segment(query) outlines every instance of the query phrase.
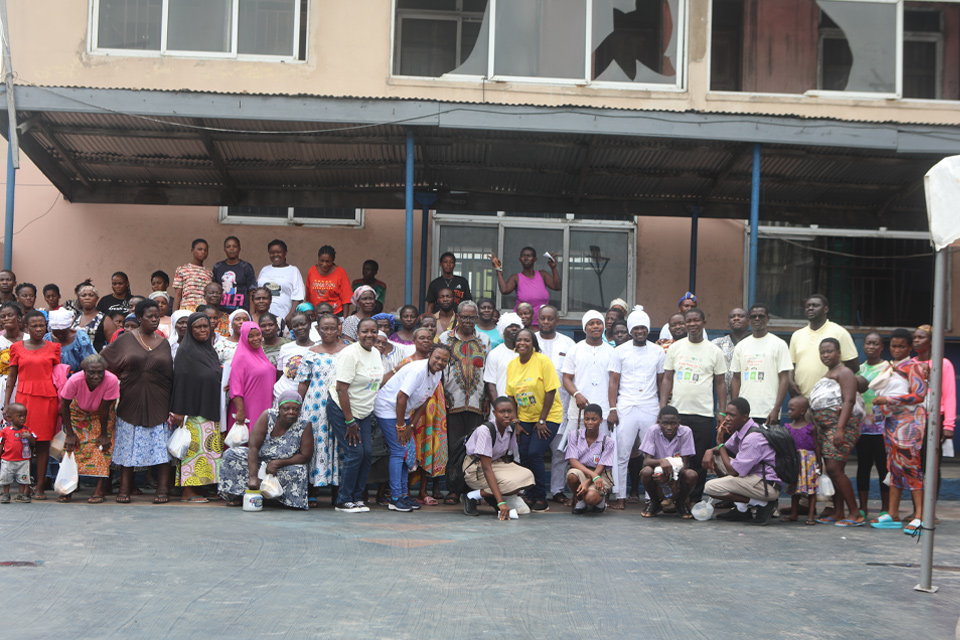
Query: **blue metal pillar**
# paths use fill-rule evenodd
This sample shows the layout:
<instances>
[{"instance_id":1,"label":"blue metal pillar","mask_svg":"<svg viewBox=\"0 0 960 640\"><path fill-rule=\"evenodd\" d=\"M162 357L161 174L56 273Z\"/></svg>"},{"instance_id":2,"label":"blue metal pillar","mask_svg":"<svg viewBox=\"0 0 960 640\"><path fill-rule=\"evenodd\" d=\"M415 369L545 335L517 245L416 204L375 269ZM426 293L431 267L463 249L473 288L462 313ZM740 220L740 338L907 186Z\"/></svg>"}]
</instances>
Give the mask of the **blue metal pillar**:
<instances>
[{"instance_id":1,"label":"blue metal pillar","mask_svg":"<svg viewBox=\"0 0 960 640\"><path fill-rule=\"evenodd\" d=\"M6 202L5 219L4 249L3 264L3 268L8 270L12 269L12 262L14 218L14 202L16 171L13 161L12 147L13 142L8 140L7 165Z\"/></svg>"},{"instance_id":2,"label":"blue metal pillar","mask_svg":"<svg viewBox=\"0 0 960 640\"><path fill-rule=\"evenodd\" d=\"M749 274L748 293L748 304L754 304L756 300L758 261L758 236L759 216L760 182L761 146L758 142L754 145L753 156L752 183L750 218Z\"/></svg>"},{"instance_id":3,"label":"blue metal pillar","mask_svg":"<svg viewBox=\"0 0 960 640\"><path fill-rule=\"evenodd\" d=\"M405 195L406 209L405 232L405 270L404 303L411 304L412 296L413 278L412 274L413 266L413 216L414 194L414 138L412 130L408 130L406 140L406 190Z\"/></svg>"},{"instance_id":4,"label":"blue metal pillar","mask_svg":"<svg viewBox=\"0 0 960 640\"><path fill-rule=\"evenodd\" d=\"M696 289L698 234L698 226L700 210L699 205L694 205L691 221L690 240L690 254L689 277L688 291L694 294Z\"/></svg>"}]
</instances>

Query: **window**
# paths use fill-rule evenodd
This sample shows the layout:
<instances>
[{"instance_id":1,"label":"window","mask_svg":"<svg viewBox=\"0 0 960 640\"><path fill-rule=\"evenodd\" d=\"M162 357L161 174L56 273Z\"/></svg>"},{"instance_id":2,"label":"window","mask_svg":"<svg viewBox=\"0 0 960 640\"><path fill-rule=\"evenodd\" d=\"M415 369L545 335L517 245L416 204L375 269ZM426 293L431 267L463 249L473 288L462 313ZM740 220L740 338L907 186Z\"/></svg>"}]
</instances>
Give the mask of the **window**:
<instances>
[{"instance_id":1,"label":"window","mask_svg":"<svg viewBox=\"0 0 960 640\"><path fill-rule=\"evenodd\" d=\"M305 59L306 19L308 0L95 0L92 6L91 33L92 50L99 53L136 55L163 55L292 61Z\"/></svg>"},{"instance_id":2,"label":"window","mask_svg":"<svg viewBox=\"0 0 960 640\"><path fill-rule=\"evenodd\" d=\"M802 228L774 226L761 226L758 231L757 301L768 303L772 316L789 319L802 318L803 302L813 292L823 293L830 300L830 318L840 324L869 327L913 327L928 322L932 299L933 254L925 232L896 232Z\"/></svg>"},{"instance_id":3,"label":"window","mask_svg":"<svg viewBox=\"0 0 960 640\"><path fill-rule=\"evenodd\" d=\"M515 295L500 295L495 271L492 267L488 254L494 251L503 262L505 279L520 270L517 259L523 247L532 246L538 254L537 269L550 272L543 254L547 251L557 255L562 291L550 291L550 302L567 317L577 317L589 309L606 309L610 300L619 297L630 301L634 300L636 263L635 221L620 218L601 221L583 220L565 215L533 218L520 214L478 214L460 215L437 213L434 217L433 265L437 265L441 254L449 250L457 257L457 272L469 281L474 298L493 297L499 308L514 308Z\"/></svg>"},{"instance_id":4,"label":"window","mask_svg":"<svg viewBox=\"0 0 960 640\"><path fill-rule=\"evenodd\" d=\"M683 85L681 58L684 50L686 0L484 0L478 1L396 0L394 74L434 77L451 76L477 76L499 81L543 81L620 86L628 84L680 89Z\"/></svg>"},{"instance_id":5,"label":"window","mask_svg":"<svg viewBox=\"0 0 960 640\"><path fill-rule=\"evenodd\" d=\"M224 224L288 225L321 226L345 226L362 227L364 223L364 209L339 208L281 207L241 206L220 207L219 221Z\"/></svg>"}]
</instances>

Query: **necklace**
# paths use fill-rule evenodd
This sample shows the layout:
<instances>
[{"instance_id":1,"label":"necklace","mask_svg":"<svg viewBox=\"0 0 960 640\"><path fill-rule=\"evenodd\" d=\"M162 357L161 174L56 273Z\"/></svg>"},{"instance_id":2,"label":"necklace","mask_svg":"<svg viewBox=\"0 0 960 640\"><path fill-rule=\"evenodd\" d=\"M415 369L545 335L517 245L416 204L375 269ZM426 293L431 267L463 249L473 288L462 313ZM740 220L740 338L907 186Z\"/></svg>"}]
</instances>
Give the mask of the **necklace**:
<instances>
[{"instance_id":1,"label":"necklace","mask_svg":"<svg viewBox=\"0 0 960 640\"><path fill-rule=\"evenodd\" d=\"M441 279L445 282L446 288L451 288L451 284L453 280L456 276L451 277L449 280L442 276L441 275Z\"/></svg>"},{"instance_id":2,"label":"necklace","mask_svg":"<svg viewBox=\"0 0 960 640\"><path fill-rule=\"evenodd\" d=\"M144 348L148 351L152 351L153 347L148 346L144 341L142 335L142 330L138 329L135 334L137 336L138 340Z\"/></svg>"}]
</instances>

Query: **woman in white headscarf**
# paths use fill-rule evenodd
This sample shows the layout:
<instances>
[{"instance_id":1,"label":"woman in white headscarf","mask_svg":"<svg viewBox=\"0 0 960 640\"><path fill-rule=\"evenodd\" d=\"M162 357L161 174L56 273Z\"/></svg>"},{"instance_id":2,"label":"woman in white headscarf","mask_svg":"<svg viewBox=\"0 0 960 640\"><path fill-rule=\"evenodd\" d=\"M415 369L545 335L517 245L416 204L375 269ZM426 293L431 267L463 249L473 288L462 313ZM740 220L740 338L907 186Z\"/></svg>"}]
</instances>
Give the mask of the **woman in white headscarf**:
<instances>
[{"instance_id":1,"label":"woman in white headscarf","mask_svg":"<svg viewBox=\"0 0 960 640\"><path fill-rule=\"evenodd\" d=\"M164 291L155 291L148 295L148 298L157 302L161 312L161 316L160 323L157 330L168 339L175 334L173 327L172 316L167 315L170 304L170 299L168 294Z\"/></svg>"},{"instance_id":2,"label":"woman in white headscarf","mask_svg":"<svg viewBox=\"0 0 960 640\"><path fill-rule=\"evenodd\" d=\"M44 336L44 340L61 344L61 363L70 366L69 375L79 372L81 368L81 364L86 357L96 352L86 332L72 327L74 316L73 312L68 309L63 307L48 312L48 326L49 332Z\"/></svg>"},{"instance_id":3,"label":"woman in white headscarf","mask_svg":"<svg viewBox=\"0 0 960 640\"><path fill-rule=\"evenodd\" d=\"M177 351L186 334L187 328L187 322L190 312L185 310L174 311L170 319L171 333L168 339L171 349L171 357L175 357Z\"/></svg>"}]
</instances>

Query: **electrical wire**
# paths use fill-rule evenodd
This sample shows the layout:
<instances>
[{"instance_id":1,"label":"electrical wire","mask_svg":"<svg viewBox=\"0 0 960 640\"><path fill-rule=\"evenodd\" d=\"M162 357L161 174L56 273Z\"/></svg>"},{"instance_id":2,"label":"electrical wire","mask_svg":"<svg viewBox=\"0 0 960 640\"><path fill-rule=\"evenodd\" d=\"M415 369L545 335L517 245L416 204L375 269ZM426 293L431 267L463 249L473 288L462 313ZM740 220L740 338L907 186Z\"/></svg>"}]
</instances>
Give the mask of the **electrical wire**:
<instances>
[{"instance_id":1,"label":"electrical wire","mask_svg":"<svg viewBox=\"0 0 960 640\"><path fill-rule=\"evenodd\" d=\"M932 257L934 254L932 250L929 252L906 255L889 255L879 256L855 254L809 246L799 242L780 237L764 238L780 241L803 249L809 251L860 259L869 260L910 259L928 257Z\"/></svg>"},{"instance_id":2,"label":"electrical wire","mask_svg":"<svg viewBox=\"0 0 960 640\"><path fill-rule=\"evenodd\" d=\"M50 206L44 213L28 222L22 227L11 235L15 236L18 235L31 225L48 215L60 200L61 194L58 192L53 202Z\"/></svg>"}]
</instances>

